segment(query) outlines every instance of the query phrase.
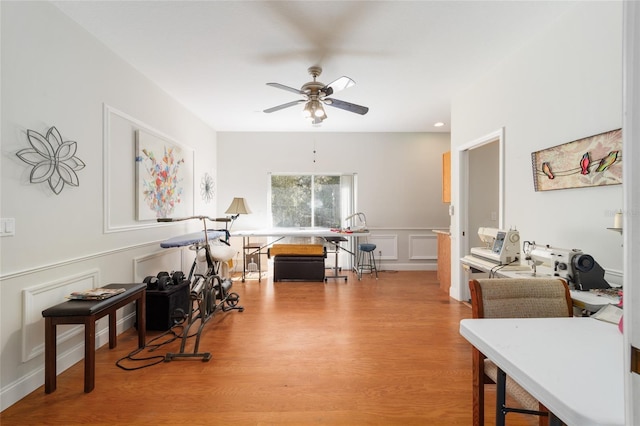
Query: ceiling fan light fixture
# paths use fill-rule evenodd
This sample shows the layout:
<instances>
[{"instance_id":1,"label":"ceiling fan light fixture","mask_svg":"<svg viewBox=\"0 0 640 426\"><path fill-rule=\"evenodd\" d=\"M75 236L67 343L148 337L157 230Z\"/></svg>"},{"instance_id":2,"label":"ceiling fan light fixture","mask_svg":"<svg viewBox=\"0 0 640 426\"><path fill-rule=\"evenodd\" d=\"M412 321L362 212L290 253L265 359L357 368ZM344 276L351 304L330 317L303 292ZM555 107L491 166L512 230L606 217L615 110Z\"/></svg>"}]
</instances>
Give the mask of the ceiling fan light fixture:
<instances>
[{"instance_id":1,"label":"ceiling fan light fixture","mask_svg":"<svg viewBox=\"0 0 640 426\"><path fill-rule=\"evenodd\" d=\"M319 101L312 101L314 102L313 106L314 116L318 118L322 118L326 117L326 113L325 113L324 109Z\"/></svg>"},{"instance_id":2,"label":"ceiling fan light fixture","mask_svg":"<svg viewBox=\"0 0 640 426\"><path fill-rule=\"evenodd\" d=\"M319 120L322 121L326 117L326 113L320 101L316 100L311 100L306 103L304 108L302 111L303 117L310 119L315 123Z\"/></svg>"},{"instance_id":3,"label":"ceiling fan light fixture","mask_svg":"<svg viewBox=\"0 0 640 426\"><path fill-rule=\"evenodd\" d=\"M312 107L311 106L311 102L307 102L305 105L304 109L302 110L302 114L304 118L311 118L313 115Z\"/></svg>"},{"instance_id":4,"label":"ceiling fan light fixture","mask_svg":"<svg viewBox=\"0 0 640 426\"><path fill-rule=\"evenodd\" d=\"M299 89L276 83L267 83L267 85L301 95L304 99L300 99L263 110L266 113L270 113L302 103L304 103L304 107L301 112L304 118L309 119L313 125L320 125L327 117L323 104L336 108L362 115L366 114L370 108L359 105L328 97L337 91L343 90L352 86L356 83L348 77L344 76L327 85L317 81L317 77L321 74L322 70L319 66L312 66L308 70L314 80L306 83Z\"/></svg>"}]
</instances>

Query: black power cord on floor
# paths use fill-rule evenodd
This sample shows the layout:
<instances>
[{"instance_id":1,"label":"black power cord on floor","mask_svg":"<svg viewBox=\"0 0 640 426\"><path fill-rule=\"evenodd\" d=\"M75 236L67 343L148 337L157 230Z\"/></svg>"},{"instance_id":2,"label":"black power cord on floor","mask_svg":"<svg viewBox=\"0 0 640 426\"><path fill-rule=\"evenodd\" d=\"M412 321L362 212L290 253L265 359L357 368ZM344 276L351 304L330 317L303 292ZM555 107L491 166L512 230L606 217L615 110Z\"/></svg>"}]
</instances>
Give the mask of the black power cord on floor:
<instances>
[{"instance_id":1,"label":"black power cord on floor","mask_svg":"<svg viewBox=\"0 0 640 426\"><path fill-rule=\"evenodd\" d=\"M136 370L148 367L164 362L166 356L162 355L158 355L136 358L134 357L145 350L152 352L163 346L176 340L180 336L173 330L173 326L171 329L149 341L144 347L136 349L124 357L115 362L117 366L122 369L128 371ZM135 362L148 361L154 361L144 365L133 367L128 367L122 364L126 360ZM171 335L169 339L160 343L155 343L158 339Z\"/></svg>"},{"instance_id":2,"label":"black power cord on floor","mask_svg":"<svg viewBox=\"0 0 640 426\"><path fill-rule=\"evenodd\" d=\"M182 333L184 329L183 325L186 319L186 315L179 308L180 313L176 312L174 315L175 324L168 330L152 339L142 348L137 349L116 361L116 365L123 370L130 371L136 370L152 366L161 363L165 361L165 355L156 355L145 357L135 358L135 356L146 350L149 352L153 352L165 345L173 342L179 338L183 338ZM149 363L133 367L129 367L122 364L125 360L136 362L150 361ZM157 343L158 340L168 337L167 340ZM189 338L195 336L195 334L186 337Z\"/></svg>"}]
</instances>

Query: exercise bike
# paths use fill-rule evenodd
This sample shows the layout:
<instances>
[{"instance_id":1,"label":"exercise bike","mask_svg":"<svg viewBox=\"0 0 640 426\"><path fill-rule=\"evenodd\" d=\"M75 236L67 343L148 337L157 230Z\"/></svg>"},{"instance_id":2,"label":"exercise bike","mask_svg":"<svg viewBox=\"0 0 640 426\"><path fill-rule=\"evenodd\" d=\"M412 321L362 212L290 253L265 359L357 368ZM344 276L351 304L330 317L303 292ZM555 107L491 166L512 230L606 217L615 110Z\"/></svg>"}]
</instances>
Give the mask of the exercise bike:
<instances>
[{"instance_id":1,"label":"exercise bike","mask_svg":"<svg viewBox=\"0 0 640 426\"><path fill-rule=\"evenodd\" d=\"M185 323L182 332L180 349L179 353L166 353L165 362L180 358L202 358L203 362L211 360L212 355L208 352L198 352L201 334L206 323L219 311L226 312L232 310L244 311L244 307L239 305L239 294L230 291L233 283L230 279L223 280L219 273L223 259L214 253L210 241L217 239L228 247L229 230L217 230L207 229L207 220L214 222L230 222L228 218L212 218L205 216L192 216L183 218L158 218L157 222L174 222L188 220L201 220L203 225L203 233L199 232L173 238L162 243L161 246L165 248L188 246L197 253L196 254L187 279L190 283L190 302L189 311L183 319ZM188 338L193 337L190 332L197 322L196 338L192 354L185 350Z\"/></svg>"}]
</instances>

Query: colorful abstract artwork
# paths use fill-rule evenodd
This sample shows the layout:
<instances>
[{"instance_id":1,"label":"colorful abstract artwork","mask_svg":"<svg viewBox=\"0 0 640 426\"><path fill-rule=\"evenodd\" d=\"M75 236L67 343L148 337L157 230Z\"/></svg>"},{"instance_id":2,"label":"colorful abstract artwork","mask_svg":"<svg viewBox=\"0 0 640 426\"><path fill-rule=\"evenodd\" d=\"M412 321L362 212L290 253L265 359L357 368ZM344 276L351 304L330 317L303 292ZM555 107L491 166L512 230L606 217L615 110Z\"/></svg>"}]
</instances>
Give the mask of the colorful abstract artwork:
<instances>
[{"instance_id":1,"label":"colorful abstract artwork","mask_svg":"<svg viewBox=\"0 0 640 426\"><path fill-rule=\"evenodd\" d=\"M137 189L137 220L149 220L161 218L185 216L191 214L191 209L186 201L192 198L187 190L193 187L193 176L192 169L193 157L192 152L178 145L146 132L138 130L136 135Z\"/></svg>"},{"instance_id":2,"label":"colorful abstract artwork","mask_svg":"<svg viewBox=\"0 0 640 426\"><path fill-rule=\"evenodd\" d=\"M585 187L622 184L622 129L617 129L532 153L532 160L534 184L535 191L541 191Z\"/></svg>"}]
</instances>

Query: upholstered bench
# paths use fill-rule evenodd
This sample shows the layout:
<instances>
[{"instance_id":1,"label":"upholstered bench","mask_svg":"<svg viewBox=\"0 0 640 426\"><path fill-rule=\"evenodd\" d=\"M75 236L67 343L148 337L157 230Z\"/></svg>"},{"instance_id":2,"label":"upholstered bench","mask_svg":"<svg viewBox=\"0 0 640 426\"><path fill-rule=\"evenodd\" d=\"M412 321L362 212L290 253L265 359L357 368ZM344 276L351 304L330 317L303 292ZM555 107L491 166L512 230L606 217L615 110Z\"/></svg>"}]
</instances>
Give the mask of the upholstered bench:
<instances>
[{"instance_id":1,"label":"upholstered bench","mask_svg":"<svg viewBox=\"0 0 640 426\"><path fill-rule=\"evenodd\" d=\"M146 284L140 283L138 284L110 284L103 287L108 288L125 288L124 292L103 300L92 301L88 300L73 300L64 302L44 310L42 314L45 320L45 393L50 393L56 390L56 359L57 355L56 340L57 336L56 329L58 324L83 324L85 333L84 355L84 392L88 393L93 390L95 382L95 353L96 321L105 316L109 315L109 349L115 348L117 344L116 311L130 303L136 302L136 324L138 331L138 344L139 348L145 347L146 330L145 323L146 318L145 307Z\"/></svg>"},{"instance_id":2,"label":"upholstered bench","mask_svg":"<svg viewBox=\"0 0 640 426\"><path fill-rule=\"evenodd\" d=\"M286 280L305 281L324 281L325 275L325 266L326 250L323 244L274 244L267 252L269 258L273 257L274 271L273 280L274 282Z\"/></svg>"}]
</instances>

